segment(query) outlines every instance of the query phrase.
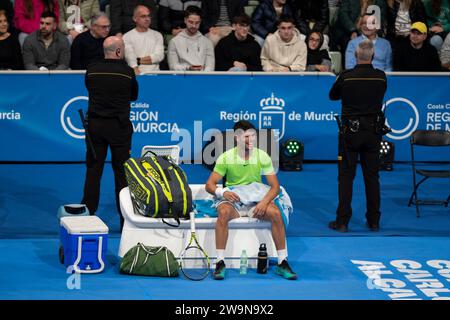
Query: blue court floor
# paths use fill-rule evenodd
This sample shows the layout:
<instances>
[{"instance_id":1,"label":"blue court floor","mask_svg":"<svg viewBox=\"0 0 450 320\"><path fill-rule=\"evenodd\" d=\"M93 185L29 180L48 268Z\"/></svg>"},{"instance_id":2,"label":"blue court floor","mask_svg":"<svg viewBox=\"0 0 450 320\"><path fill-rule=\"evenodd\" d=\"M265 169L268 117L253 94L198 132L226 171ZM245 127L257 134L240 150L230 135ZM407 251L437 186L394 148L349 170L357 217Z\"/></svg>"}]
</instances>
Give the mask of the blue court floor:
<instances>
[{"instance_id":1,"label":"blue court floor","mask_svg":"<svg viewBox=\"0 0 450 320\"><path fill-rule=\"evenodd\" d=\"M58 299L158 300L310 300L334 299L341 300L380 300L450 298L450 239L441 237L288 237L289 262L300 278L295 281L288 281L274 274L273 264L266 275L257 274L254 269L250 269L247 275L240 275L238 269L228 270L225 281L217 281L210 278L198 282L190 281L181 275L177 278L157 278L121 275L119 271L119 261L116 256L119 238L110 239L106 269L102 274L78 275L67 274L63 265L59 264L57 253L59 244L58 239L28 239L0 240L0 299Z\"/></svg>"},{"instance_id":2,"label":"blue court floor","mask_svg":"<svg viewBox=\"0 0 450 320\"><path fill-rule=\"evenodd\" d=\"M299 275L298 281L287 281L274 274L273 264L267 275L261 275L252 270L245 276L239 275L238 270L229 270L225 281L215 281L209 278L197 283L183 278L150 278L121 275L118 270L120 261L117 254L120 239L118 217L115 209L112 172L110 165L106 166L102 183L102 195L98 214L110 228L106 269L102 274L84 275L71 275L58 260L58 221L55 215L60 205L80 202L84 176L84 166L80 164L48 164L24 165L2 164L0 170L0 299L94 299L128 300L133 299L158 300L298 300L307 299L322 300L333 299L358 300L421 299L450 298L450 208L432 206L423 208L421 218L416 218L415 209L406 206L411 192L411 172L408 164L396 164L393 172L381 172L382 200L381 232L369 232L365 226L365 203L362 178L359 171L355 181L353 205L354 215L349 226L350 232L344 235L327 229L328 222L334 218L337 201L337 170L334 164L305 164L303 172L279 172L279 179L290 195L295 208L287 233L290 265ZM445 181L436 181L423 188L423 195L446 198L450 192L450 184ZM202 166L184 165L190 183L204 183L210 173Z\"/></svg>"}]
</instances>

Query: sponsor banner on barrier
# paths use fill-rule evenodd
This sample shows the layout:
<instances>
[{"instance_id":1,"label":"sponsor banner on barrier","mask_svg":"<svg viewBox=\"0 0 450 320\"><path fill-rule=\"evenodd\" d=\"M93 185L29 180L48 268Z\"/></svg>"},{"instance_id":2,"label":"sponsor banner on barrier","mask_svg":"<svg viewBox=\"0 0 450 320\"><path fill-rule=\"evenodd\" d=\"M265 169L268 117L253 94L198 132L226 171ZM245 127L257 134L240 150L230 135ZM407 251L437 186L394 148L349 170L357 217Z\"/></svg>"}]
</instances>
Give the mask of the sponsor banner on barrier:
<instances>
[{"instance_id":1,"label":"sponsor banner on barrier","mask_svg":"<svg viewBox=\"0 0 450 320\"><path fill-rule=\"evenodd\" d=\"M340 101L330 101L328 97L329 90L335 80L335 76L314 74L308 75L211 75L205 74L191 75L158 74L138 77L140 88L138 100L132 103L130 117L134 130L132 155L137 156L144 145L170 145L177 144L182 147L182 160L201 162L202 148L214 132L229 129L239 120L249 120L261 129L273 129L279 142L292 138L301 140L305 146L305 160L335 160L337 156L337 127L334 116L340 113ZM77 110L87 110L88 100L83 74L0 74L1 83L0 90L0 132L3 143L0 153L0 161L83 161L85 156L84 130ZM395 161L406 161L410 159L409 137L415 129L450 130L450 98L447 93L450 77L436 76L389 76L384 107L387 123L393 130L384 138L395 143ZM427 153L422 160L439 161L448 160L448 152Z\"/></svg>"}]
</instances>

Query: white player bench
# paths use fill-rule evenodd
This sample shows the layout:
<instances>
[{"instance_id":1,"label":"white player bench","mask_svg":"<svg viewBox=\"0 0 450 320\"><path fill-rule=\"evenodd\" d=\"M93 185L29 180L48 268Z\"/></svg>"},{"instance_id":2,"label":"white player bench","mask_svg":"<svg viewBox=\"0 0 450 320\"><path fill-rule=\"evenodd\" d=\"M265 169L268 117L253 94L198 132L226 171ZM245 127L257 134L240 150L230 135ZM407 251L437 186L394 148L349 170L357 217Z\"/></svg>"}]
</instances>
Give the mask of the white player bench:
<instances>
[{"instance_id":1,"label":"white player bench","mask_svg":"<svg viewBox=\"0 0 450 320\"><path fill-rule=\"evenodd\" d=\"M127 251L140 242L146 245L155 246L166 246L178 257L189 241L190 231L190 220L181 220L181 225L177 228L168 226L162 222L162 219L145 217L134 213L130 193L128 188L123 188L120 193L120 204L122 212L124 216L124 225L121 237L119 252L119 256L123 257ZM227 268L239 268L240 256L243 249L245 249L249 258L249 266L255 269L256 265L257 254L261 243L266 243L269 257L276 257L277 253L271 233L271 223L253 218L243 217L230 221L229 226L229 233L228 240L225 252ZM204 217L195 219L197 237L201 245L212 259L216 257L215 240L215 228L216 218ZM211 195L207 193L203 184L195 184L190 186L192 190L193 200L208 199L212 199ZM170 223L175 223L174 219L166 219Z\"/></svg>"}]
</instances>

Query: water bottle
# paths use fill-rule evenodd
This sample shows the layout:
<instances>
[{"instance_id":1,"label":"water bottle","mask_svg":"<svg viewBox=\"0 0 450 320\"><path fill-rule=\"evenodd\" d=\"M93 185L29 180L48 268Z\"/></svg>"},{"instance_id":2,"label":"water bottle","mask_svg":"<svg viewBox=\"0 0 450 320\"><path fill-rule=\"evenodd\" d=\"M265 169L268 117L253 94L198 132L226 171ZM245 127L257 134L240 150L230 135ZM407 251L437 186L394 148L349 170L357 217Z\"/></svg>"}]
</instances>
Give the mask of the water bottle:
<instances>
[{"instance_id":1,"label":"water bottle","mask_svg":"<svg viewBox=\"0 0 450 320\"><path fill-rule=\"evenodd\" d=\"M265 243L262 243L259 248L257 263L257 273L263 274L267 273L267 267L268 257L266 245Z\"/></svg>"},{"instance_id":2,"label":"water bottle","mask_svg":"<svg viewBox=\"0 0 450 320\"><path fill-rule=\"evenodd\" d=\"M247 274L248 263L248 259L247 254L245 249L243 249L241 254L240 261L240 274Z\"/></svg>"}]
</instances>

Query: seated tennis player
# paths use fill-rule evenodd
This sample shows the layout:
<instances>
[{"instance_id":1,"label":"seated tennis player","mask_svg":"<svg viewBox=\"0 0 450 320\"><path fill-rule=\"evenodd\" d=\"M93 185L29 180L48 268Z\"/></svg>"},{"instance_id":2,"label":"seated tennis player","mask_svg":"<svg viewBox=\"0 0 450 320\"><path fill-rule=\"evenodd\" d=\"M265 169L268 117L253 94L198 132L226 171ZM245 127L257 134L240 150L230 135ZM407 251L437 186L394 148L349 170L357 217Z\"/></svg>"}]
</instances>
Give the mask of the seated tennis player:
<instances>
[{"instance_id":1,"label":"seated tennis player","mask_svg":"<svg viewBox=\"0 0 450 320\"><path fill-rule=\"evenodd\" d=\"M280 192L280 186L270 156L265 152L255 147L256 135L255 127L247 121L239 121L233 127L237 144L235 148L229 150L218 157L215 167L206 184L206 191L216 196L216 205L218 216L215 228L216 246L217 257L215 270L213 274L214 279L221 280L225 278L225 264L224 257L228 234L228 221L244 216L270 221L272 225L272 235L277 250L278 262L275 272L287 279L293 280L297 278L296 273L292 271L287 261L287 257L284 219L279 207L274 203L274 199L278 197ZM251 184L255 182L262 182L262 175L266 176L267 184L271 187L259 199L250 206L243 202L236 192L230 191L234 187ZM221 188L216 186L226 175L226 188Z\"/></svg>"}]
</instances>

